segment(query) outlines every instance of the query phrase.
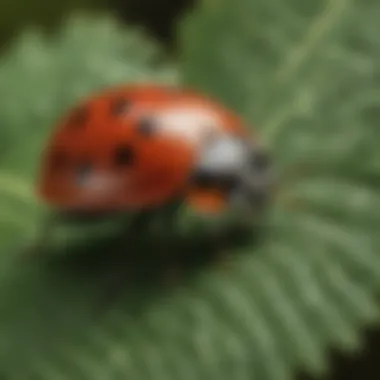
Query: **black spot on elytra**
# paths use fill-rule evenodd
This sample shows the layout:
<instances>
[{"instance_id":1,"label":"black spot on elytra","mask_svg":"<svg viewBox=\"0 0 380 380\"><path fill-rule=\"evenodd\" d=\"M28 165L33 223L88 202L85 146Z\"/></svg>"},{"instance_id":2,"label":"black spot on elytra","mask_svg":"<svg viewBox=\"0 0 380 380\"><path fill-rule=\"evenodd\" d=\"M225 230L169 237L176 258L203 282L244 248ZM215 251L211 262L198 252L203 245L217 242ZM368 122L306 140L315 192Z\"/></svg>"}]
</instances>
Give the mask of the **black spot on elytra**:
<instances>
[{"instance_id":1,"label":"black spot on elytra","mask_svg":"<svg viewBox=\"0 0 380 380\"><path fill-rule=\"evenodd\" d=\"M135 153L132 147L128 145L121 145L117 147L116 148L113 154L113 164L118 167L128 167L134 164L135 158Z\"/></svg>"},{"instance_id":2,"label":"black spot on elytra","mask_svg":"<svg viewBox=\"0 0 380 380\"><path fill-rule=\"evenodd\" d=\"M84 126L87 122L89 118L89 110L85 107L81 107L77 109L71 114L68 124L70 128L80 128Z\"/></svg>"},{"instance_id":3,"label":"black spot on elytra","mask_svg":"<svg viewBox=\"0 0 380 380\"><path fill-rule=\"evenodd\" d=\"M152 136L150 135L154 134L156 128L155 123L153 118L149 117L142 117L144 118L140 119L137 125L137 130L139 134L145 137Z\"/></svg>"},{"instance_id":4,"label":"black spot on elytra","mask_svg":"<svg viewBox=\"0 0 380 380\"><path fill-rule=\"evenodd\" d=\"M120 98L122 97L114 99L111 103L110 110L111 115L116 117L124 114L129 111L130 107L131 107L131 103L128 99L122 98Z\"/></svg>"}]
</instances>

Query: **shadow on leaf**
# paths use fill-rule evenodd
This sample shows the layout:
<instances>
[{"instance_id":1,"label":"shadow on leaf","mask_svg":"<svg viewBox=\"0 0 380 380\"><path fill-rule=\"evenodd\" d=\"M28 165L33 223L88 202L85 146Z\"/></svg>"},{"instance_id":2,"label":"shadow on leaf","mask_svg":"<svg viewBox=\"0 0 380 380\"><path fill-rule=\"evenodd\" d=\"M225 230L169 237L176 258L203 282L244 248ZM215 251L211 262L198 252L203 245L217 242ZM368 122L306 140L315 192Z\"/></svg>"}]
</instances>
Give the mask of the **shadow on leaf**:
<instances>
[{"instance_id":1,"label":"shadow on leaf","mask_svg":"<svg viewBox=\"0 0 380 380\"><path fill-rule=\"evenodd\" d=\"M229 228L210 235L207 231L195 234L181 234L173 231L169 234L148 233L147 231L131 234L122 229L116 229L104 237L96 236L80 244L76 244L55 250L49 249L30 260L13 263L9 276L3 279L0 295L3 312L0 318L0 333L7 351L0 350L3 360L11 360L16 357L23 361L33 362L34 355L58 351L68 342L72 342L90 334L94 326L107 324L117 314L129 319L133 330L133 323L138 323L139 316L148 310L161 299L177 288L189 284L199 272L213 266L249 243L251 255L253 244L263 237L262 228L249 229L239 227Z\"/></svg>"},{"instance_id":2,"label":"shadow on leaf","mask_svg":"<svg viewBox=\"0 0 380 380\"><path fill-rule=\"evenodd\" d=\"M206 231L196 233L182 234L175 230L170 233L155 233L144 230L130 233L124 229L114 231L106 237L100 238L95 237L83 243L63 249L66 252L46 252L43 256L45 270L57 279L76 287L79 293L85 289L91 292L91 297L94 302L95 313L106 311L111 308L116 307L133 315L142 310L148 301L158 297L164 292L185 284L192 279L194 275L208 266L217 265L227 259L236 248L255 243L261 234L258 227L254 229L240 226L230 226L212 233Z\"/></svg>"}]
</instances>

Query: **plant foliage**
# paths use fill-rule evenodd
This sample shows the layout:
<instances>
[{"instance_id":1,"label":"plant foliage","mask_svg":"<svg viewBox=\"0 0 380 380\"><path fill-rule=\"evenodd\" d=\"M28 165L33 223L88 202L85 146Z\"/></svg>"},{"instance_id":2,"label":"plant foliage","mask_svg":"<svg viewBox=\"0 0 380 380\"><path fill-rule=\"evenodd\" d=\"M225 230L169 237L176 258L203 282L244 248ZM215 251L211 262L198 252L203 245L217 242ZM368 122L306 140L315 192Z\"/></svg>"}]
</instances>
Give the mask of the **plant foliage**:
<instances>
[{"instance_id":1,"label":"plant foliage","mask_svg":"<svg viewBox=\"0 0 380 380\"><path fill-rule=\"evenodd\" d=\"M163 379L274 380L291 379L299 367L318 374L326 370L328 349L332 346L350 350L360 348L360 329L376 320L380 314L374 298L380 287L379 227L380 223L379 167L380 156L376 146L380 133L376 126L379 115L380 68L374 62L380 51L380 40L376 31L380 7L375 1L365 0L358 2L343 0L314 2L292 1L207 0L188 15L181 25L181 48L180 79L172 65L162 63L154 46L132 30L123 30L109 20L71 19L59 34L49 39L31 32L25 34L3 59L0 68L0 147L0 237L2 257L0 292L0 375L6 379ZM183 83L202 89L239 112L257 129L272 152L280 177L280 188L269 216L269 233L259 245L237 248L228 271L224 272L216 267L202 268L183 286L152 290L138 286L120 301L120 305L102 318L94 318L91 305L99 294L98 273L90 260L76 261L75 271L64 272L41 265L34 265L14 259L20 245L33 235L40 208L34 201L31 187L40 148L53 121L68 106L88 92L121 81L144 81L148 80ZM86 258L108 256L111 246L98 239L95 248L86 250ZM146 259L152 261L158 250L148 239L143 239L141 252L154 253ZM201 249L193 242L189 246L194 255Z\"/></svg>"}]
</instances>

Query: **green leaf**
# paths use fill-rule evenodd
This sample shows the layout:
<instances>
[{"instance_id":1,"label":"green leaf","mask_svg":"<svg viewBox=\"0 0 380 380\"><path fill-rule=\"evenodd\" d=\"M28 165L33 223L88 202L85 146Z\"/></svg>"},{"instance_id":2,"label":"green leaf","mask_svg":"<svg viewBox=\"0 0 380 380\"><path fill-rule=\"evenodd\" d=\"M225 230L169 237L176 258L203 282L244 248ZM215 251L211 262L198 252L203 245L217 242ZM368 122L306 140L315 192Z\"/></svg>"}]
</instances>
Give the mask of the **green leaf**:
<instances>
[{"instance_id":1,"label":"green leaf","mask_svg":"<svg viewBox=\"0 0 380 380\"><path fill-rule=\"evenodd\" d=\"M49 40L45 37L27 34L4 59L0 67L0 89L4 103L0 105L2 155L0 161L0 247L3 252L0 279L0 374L7 379L176 379L261 379L290 379L299 367L321 374L326 367L327 348L332 345L350 350L359 349L359 330L379 317L375 296L379 289L379 197L377 189L380 157L376 147L378 139L376 98L379 88L379 68L372 62L380 50L376 32L379 8L375 1L288 2L237 0L209 0L188 15L182 30L181 72L184 83L200 88L234 108L256 127L272 151L281 178L279 195L268 216L270 230L259 246L236 248L228 272L223 272L216 267L202 267L181 286L169 288L135 284L110 312L101 318L94 318L93 305L99 298L115 243L110 238L94 237L90 248L64 246L49 253L72 253L47 263L42 259L34 265L16 259L20 243L28 240L36 226L39 212L31 191L38 154L52 121L81 95L106 85L126 81L150 80L176 83L176 69L165 63L158 65L156 49L133 31L121 29L109 20L71 20L60 33ZM141 258L150 271L159 265L161 251L150 238L136 237ZM182 256L202 259L205 252L201 238L190 239L176 251Z\"/></svg>"},{"instance_id":2,"label":"green leaf","mask_svg":"<svg viewBox=\"0 0 380 380\"><path fill-rule=\"evenodd\" d=\"M378 232L380 224L379 165L380 154L377 147L380 131L377 127L379 114L380 71L375 59L380 54L380 39L375 32L380 6L374 1L355 2L346 0L309 2L294 0L288 2L239 0L234 1L202 1L202 6L187 17L181 32L183 82L210 94L239 112L259 133L272 152L280 178L280 189L273 212L271 237L253 257L242 260L241 266L247 277L237 277L235 287L240 290L249 287L246 297L239 301L239 291L231 301L223 294L230 317L239 313L238 307L245 308L244 318L249 321L261 318L268 327L258 324L245 334L240 346L244 355L265 364L250 369L258 380L282 378L301 367L317 374L325 371L327 349L333 345L345 350L358 349L361 328L379 317L376 299L380 285L380 244ZM237 331L237 326L230 323L230 331ZM277 354L268 352L270 346Z\"/></svg>"}]
</instances>

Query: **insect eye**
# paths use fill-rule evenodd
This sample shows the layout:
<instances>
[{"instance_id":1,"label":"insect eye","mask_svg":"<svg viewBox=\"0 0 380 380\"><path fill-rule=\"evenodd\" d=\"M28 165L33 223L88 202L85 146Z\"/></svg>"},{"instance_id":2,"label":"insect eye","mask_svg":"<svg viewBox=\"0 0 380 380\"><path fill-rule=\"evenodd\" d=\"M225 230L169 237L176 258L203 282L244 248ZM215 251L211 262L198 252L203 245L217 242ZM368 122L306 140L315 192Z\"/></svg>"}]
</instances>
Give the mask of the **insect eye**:
<instances>
[{"instance_id":1,"label":"insect eye","mask_svg":"<svg viewBox=\"0 0 380 380\"><path fill-rule=\"evenodd\" d=\"M154 134L156 129L156 127L153 119L145 117L140 120L139 121L137 125L137 130L139 134L143 136L148 137Z\"/></svg>"},{"instance_id":2,"label":"insect eye","mask_svg":"<svg viewBox=\"0 0 380 380\"><path fill-rule=\"evenodd\" d=\"M127 99L123 98L117 98L112 102L110 111L113 116L119 116L125 113L129 110L131 105L129 101Z\"/></svg>"},{"instance_id":3,"label":"insect eye","mask_svg":"<svg viewBox=\"0 0 380 380\"><path fill-rule=\"evenodd\" d=\"M134 163L135 159L135 155L133 149L128 145L121 145L116 148L113 155L113 162L115 166L120 167L126 167L130 166Z\"/></svg>"}]
</instances>

